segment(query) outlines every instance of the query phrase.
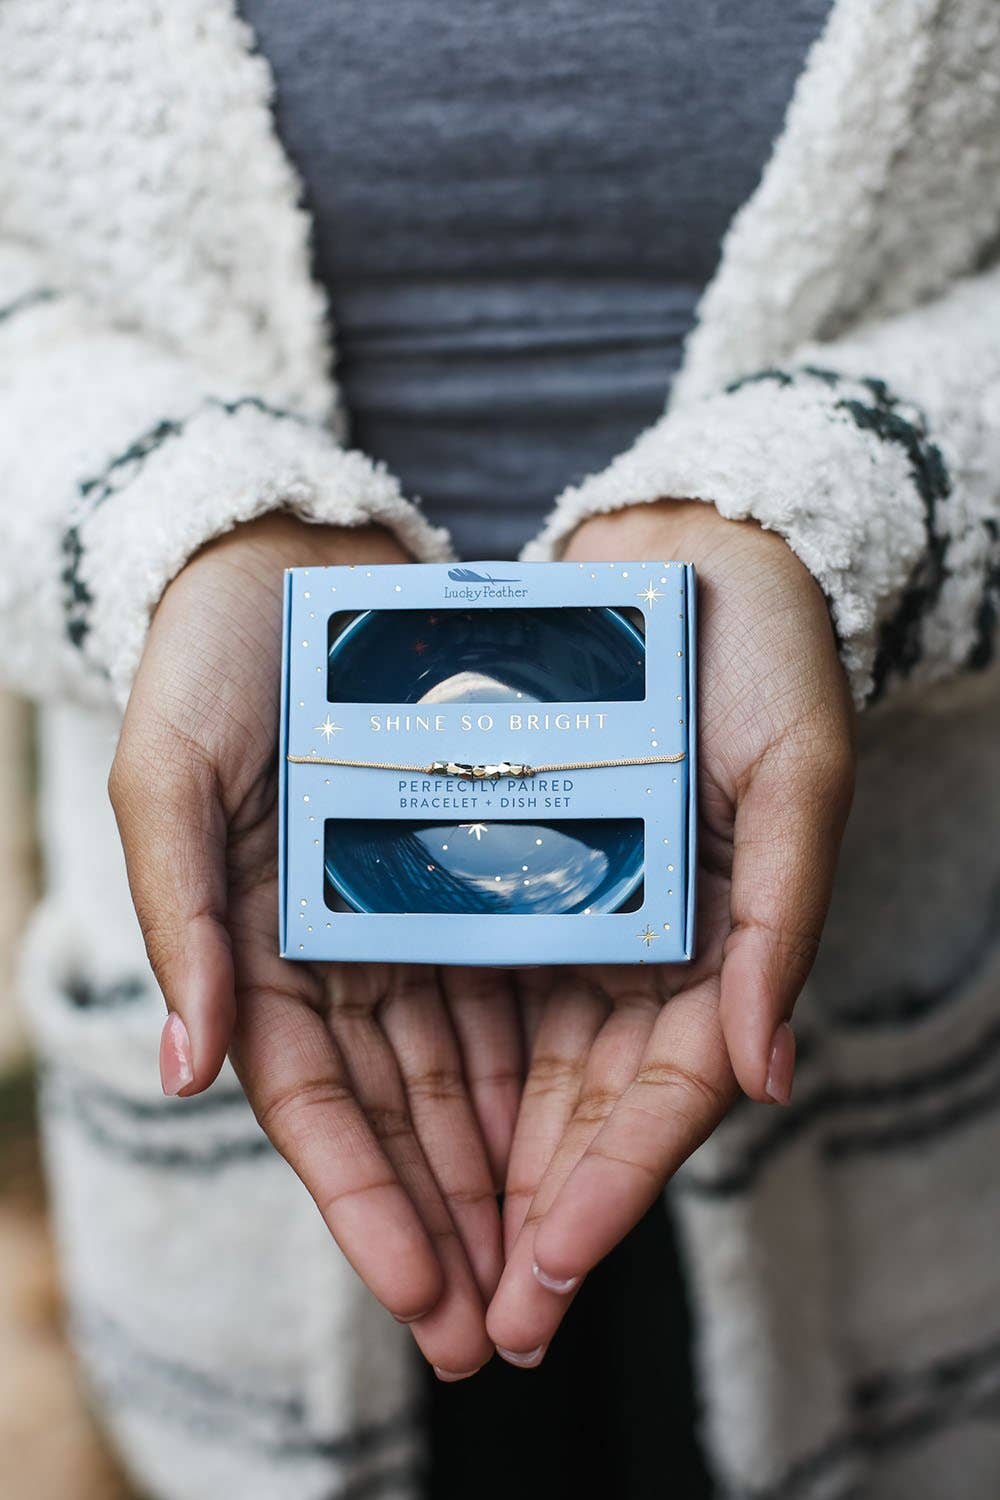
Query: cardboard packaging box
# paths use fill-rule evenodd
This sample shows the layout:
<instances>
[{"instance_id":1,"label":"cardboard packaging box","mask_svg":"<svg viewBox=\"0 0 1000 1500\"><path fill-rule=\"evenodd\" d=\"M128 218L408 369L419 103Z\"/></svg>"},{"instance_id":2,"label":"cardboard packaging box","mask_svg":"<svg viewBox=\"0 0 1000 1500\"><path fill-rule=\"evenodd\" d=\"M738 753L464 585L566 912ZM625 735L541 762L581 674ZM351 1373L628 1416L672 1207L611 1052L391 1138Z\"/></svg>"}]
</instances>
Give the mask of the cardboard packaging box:
<instances>
[{"instance_id":1,"label":"cardboard packaging box","mask_svg":"<svg viewBox=\"0 0 1000 1500\"><path fill-rule=\"evenodd\" d=\"M695 580L692 566L674 560L593 564L492 562L289 570L286 576L280 749L280 951L289 959L500 965L673 962L690 959L694 940L695 838Z\"/></svg>"}]
</instances>

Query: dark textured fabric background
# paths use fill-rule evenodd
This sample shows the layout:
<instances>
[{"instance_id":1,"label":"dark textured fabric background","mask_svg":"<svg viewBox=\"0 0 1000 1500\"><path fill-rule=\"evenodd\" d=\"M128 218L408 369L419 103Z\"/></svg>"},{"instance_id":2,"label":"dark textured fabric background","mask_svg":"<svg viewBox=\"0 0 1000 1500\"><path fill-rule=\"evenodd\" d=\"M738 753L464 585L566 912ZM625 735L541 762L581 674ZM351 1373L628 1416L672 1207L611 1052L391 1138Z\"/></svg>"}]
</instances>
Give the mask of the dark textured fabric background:
<instances>
[{"instance_id":1,"label":"dark textured fabric background","mask_svg":"<svg viewBox=\"0 0 1000 1500\"><path fill-rule=\"evenodd\" d=\"M757 182L809 45L819 31L830 0L621 0L613 7L594 0L363 0L293 5L287 0L242 0L276 75L278 131L302 176L315 223L316 272L330 290L354 443L386 462L435 517L451 526L463 556L511 556L531 534L561 487L603 466L661 411L702 289L715 268L726 224ZM697 1439L688 1308L667 1215L658 1207L585 1285L541 1370L523 1373L497 1360L471 1383L439 1386L427 1375L431 1428L430 1500L590 1500L702 1500L711 1493Z\"/></svg>"},{"instance_id":2,"label":"dark textured fabric background","mask_svg":"<svg viewBox=\"0 0 1000 1500\"><path fill-rule=\"evenodd\" d=\"M820 30L830 0L621 0L612 6L593 0L363 0L294 4L287 0L243 0L243 7L276 74L278 130L302 175L315 221L317 271L332 293L343 379L357 445L385 460L434 517L452 525L462 555L510 555L529 537L560 488L603 466L661 411L700 292L714 270L725 226L758 180L808 46Z\"/></svg>"}]
</instances>

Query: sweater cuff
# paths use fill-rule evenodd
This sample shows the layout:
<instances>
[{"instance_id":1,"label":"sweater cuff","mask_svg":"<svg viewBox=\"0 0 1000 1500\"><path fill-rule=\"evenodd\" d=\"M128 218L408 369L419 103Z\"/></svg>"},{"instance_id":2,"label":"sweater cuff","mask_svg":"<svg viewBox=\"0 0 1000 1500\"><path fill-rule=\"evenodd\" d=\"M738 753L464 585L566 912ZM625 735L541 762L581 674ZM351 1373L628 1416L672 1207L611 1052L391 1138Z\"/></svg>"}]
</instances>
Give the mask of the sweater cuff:
<instances>
[{"instance_id":1,"label":"sweater cuff","mask_svg":"<svg viewBox=\"0 0 1000 1500\"><path fill-rule=\"evenodd\" d=\"M572 530L588 516L665 498L711 502L726 519L751 519L782 536L824 589L856 704L868 702L911 645L911 625L916 629L941 580L934 534L935 507L948 493L947 473L940 451L928 440L921 415L877 380L859 379L810 365L788 370L759 372L722 392L667 415L601 473L564 492L541 534L524 551L525 560L543 560L558 555Z\"/></svg>"},{"instance_id":2,"label":"sweater cuff","mask_svg":"<svg viewBox=\"0 0 1000 1500\"><path fill-rule=\"evenodd\" d=\"M63 597L67 635L86 658L108 677L117 700L124 704L143 648L150 617L166 586L196 551L235 526L277 509L287 509L306 521L350 527L373 523L382 524L419 561L441 561L452 557L447 531L430 526L417 507L404 499L394 477L359 452L343 450L323 428L250 397L227 401L209 396L187 418L163 420L135 439L96 475L79 485L80 497L63 535Z\"/></svg>"}]
</instances>

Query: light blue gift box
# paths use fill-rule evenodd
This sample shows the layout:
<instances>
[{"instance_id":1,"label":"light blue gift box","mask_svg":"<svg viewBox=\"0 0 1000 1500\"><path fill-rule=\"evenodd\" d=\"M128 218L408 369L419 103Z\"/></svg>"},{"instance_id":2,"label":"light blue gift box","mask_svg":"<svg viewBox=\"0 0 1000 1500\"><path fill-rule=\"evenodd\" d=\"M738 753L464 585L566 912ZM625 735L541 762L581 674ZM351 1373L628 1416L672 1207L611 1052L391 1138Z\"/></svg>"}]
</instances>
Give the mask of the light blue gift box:
<instances>
[{"instance_id":1,"label":"light blue gift box","mask_svg":"<svg viewBox=\"0 0 1000 1500\"><path fill-rule=\"evenodd\" d=\"M689 563L644 561L600 564L498 562L293 569L286 571L279 757L279 921L281 954L288 959L495 965L677 962L691 959L694 940L696 840L695 575ZM402 780L390 769L326 764L330 759L430 767L431 763L546 765L596 761L639 761L643 764L581 768L567 774L558 805L530 816L555 827L560 820L638 819L644 828L641 903L627 910L581 913L358 911L332 901L324 869L327 820L429 820L425 805L440 799L456 810L455 827L486 826L507 819L523 821L532 786L522 775L474 781L421 771L419 787L432 796L400 797ZM416 722L421 704L335 701L328 699L330 617L368 610L533 609L568 606L641 611L645 648L645 698L628 701L525 704L540 711L531 729L509 701L434 704L433 735ZM590 719L584 729L575 728L579 714ZM654 757L683 756L671 764ZM391 746L383 730L392 722Z\"/></svg>"}]
</instances>

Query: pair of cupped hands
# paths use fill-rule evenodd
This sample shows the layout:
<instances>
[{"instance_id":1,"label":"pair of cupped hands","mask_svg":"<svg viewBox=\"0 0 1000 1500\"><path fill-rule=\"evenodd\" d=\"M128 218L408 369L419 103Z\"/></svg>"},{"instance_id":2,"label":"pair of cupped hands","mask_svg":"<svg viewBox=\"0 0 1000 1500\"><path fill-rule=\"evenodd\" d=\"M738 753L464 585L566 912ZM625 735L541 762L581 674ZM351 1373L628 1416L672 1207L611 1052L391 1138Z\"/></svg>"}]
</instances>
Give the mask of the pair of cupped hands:
<instances>
[{"instance_id":1,"label":"pair of cupped hands","mask_svg":"<svg viewBox=\"0 0 1000 1500\"><path fill-rule=\"evenodd\" d=\"M700 584L699 942L692 964L498 971L461 966L298 964L278 958L276 801L282 574L286 566L407 561L386 531L312 526L280 513L246 524L201 551L168 587L155 614L124 721L110 787L146 948L169 1009L159 1055L165 1091L190 1097L212 1083L228 1053L262 1128L305 1183L337 1243L376 1297L404 1323L442 1380L465 1378L497 1352L516 1366L538 1365L585 1276L636 1223L680 1165L717 1125L739 1088L758 1101L789 1102L795 1045L788 1018L816 952L853 785L853 718L824 597L783 540L750 524L724 521L709 504L662 501L583 522L563 553L567 560L686 559L697 566Z\"/></svg>"}]
</instances>

